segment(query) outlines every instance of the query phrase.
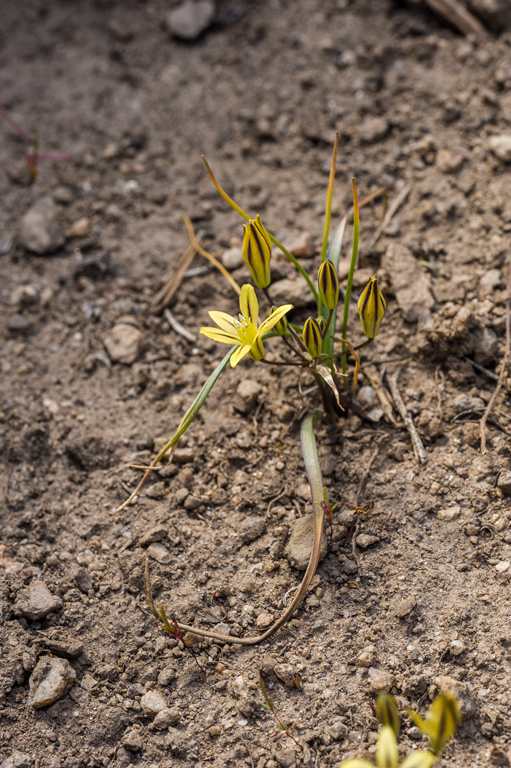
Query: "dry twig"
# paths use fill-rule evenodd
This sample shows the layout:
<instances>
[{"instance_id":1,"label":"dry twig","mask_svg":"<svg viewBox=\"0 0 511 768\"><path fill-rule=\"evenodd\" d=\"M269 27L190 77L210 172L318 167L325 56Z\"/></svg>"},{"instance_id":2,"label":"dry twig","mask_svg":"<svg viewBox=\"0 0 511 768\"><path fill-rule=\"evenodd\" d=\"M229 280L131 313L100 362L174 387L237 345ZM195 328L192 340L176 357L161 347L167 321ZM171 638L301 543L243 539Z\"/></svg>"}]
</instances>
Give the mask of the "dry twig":
<instances>
[{"instance_id":1,"label":"dry twig","mask_svg":"<svg viewBox=\"0 0 511 768\"><path fill-rule=\"evenodd\" d=\"M180 335L186 340L191 343L195 343L197 339L195 335L182 326L168 308L165 308L164 313L166 319L173 330Z\"/></svg>"},{"instance_id":2,"label":"dry twig","mask_svg":"<svg viewBox=\"0 0 511 768\"><path fill-rule=\"evenodd\" d=\"M194 246L189 245L177 265L172 271L169 277L154 298L151 309L152 313L158 313L171 303L180 286L185 274L193 259L196 250ZM200 243L200 237L198 237L196 242Z\"/></svg>"},{"instance_id":3,"label":"dry twig","mask_svg":"<svg viewBox=\"0 0 511 768\"><path fill-rule=\"evenodd\" d=\"M397 409L399 412L409 433L411 440L414 453L419 464L423 464L427 463L427 455L420 437L414 424L411 416L408 412L404 403L397 385L397 380L399 376L399 370L391 377L389 377L389 384L392 396Z\"/></svg>"},{"instance_id":4,"label":"dry twig","mask_svg":"<svg viewBox=\"0 0 511 768\"><path fill-rule=\"evenodd\" d=\"M487 454L486 445L486 423L490 415L503 383L504 375L508 365L510 357L511 339L511 262L508 267L506 299L506 340L504 358L503 358L497 384L488 404L484 414L480 421L481 454Z\"/></svg>"},{"instance_id":5,"label":"dry twig","mask_svg":"<svg viewBox=\"0 0 511 768\"><path fill-rule=\"evenodd\" d=\"M480 38L485 37L486 33L485 28L479 20L472 14L468 10L459 0L426 0L427 4L434 10L465 35L475 35Z\"/></svg>"}]
</instances>

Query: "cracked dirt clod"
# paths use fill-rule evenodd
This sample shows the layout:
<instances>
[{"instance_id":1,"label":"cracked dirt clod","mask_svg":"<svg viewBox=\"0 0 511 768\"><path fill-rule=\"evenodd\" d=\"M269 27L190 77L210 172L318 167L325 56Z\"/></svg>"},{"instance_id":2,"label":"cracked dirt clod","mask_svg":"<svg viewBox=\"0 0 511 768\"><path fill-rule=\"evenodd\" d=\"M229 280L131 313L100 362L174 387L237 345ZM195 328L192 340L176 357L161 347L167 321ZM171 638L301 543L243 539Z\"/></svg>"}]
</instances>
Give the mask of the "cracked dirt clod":
<instances>
[{"instance_id":1,"label":"cracked dirt clod","mask_svg":"<svg viewBox=\"0 0 511 768\"><path fill-rule=\"evenodd\" d=\"M313 515L312 513L298 519L292 526L289 539L285 548L285 555L291 565L299 570L305 570L309 561L312 548L313 520ZM320 555L321 560L327 555L327 539L325 534L323 534Z\"/></svg>"}]
</instances>

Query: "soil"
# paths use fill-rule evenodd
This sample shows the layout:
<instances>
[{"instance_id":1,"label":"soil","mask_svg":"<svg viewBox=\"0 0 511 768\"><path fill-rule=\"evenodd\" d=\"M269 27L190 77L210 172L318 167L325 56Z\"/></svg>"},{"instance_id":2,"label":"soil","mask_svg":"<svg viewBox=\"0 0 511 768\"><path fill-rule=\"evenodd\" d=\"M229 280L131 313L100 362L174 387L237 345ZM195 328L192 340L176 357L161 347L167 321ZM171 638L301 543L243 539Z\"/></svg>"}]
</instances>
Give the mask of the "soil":
<instances>
[{"instance_id":1,"label":"soil","mask_svg":"<svg viewBox=\"0 0 511 768\"><path fill-rule=\"evenodd\" d=\"M42 152L70 154L72 161L41 161L36 184L29 185L22 140L5 120L0 124L1 394L0 756L10 766L80 768L84 766L328 766L356 754L373 757L377 730L373 707L375 689L387 684L401 704L425 710L440 686L459 694L465 721L437 764L455 766L507 765L511 739L509 572L511 553L509 458L511 450L508 374L488 426L488 454L481 455L478 420L489 401L504 353L511 186L510 167L491 139L511 132L511 37L506 33L477 42L462 37L423 4L377 0L218 2L214 23L194 42L176 40L165 22L174 2L23 1L2 8L0 89L3 104L24 129L39 126ZM227 369L180 445L182 462L155 473L134 504L112 516L141 476L132 464L147 465L227 349L197 334L211 308L236 313L236 294L216 271L186 276L171 310L196 341L185 341L150 304L189 244L181 213L189 214L208 249L218 255L241 242L241 220L215 192L201 161L204 152L229 194L287 244L310 232L315 255L302 261L312 276L318 267L333 131L341 133L333 211L338 218L350 204L352 175L361 195L386 184L390 205L408 184L410 193L373 246L382 204L362 213L362 250L353 290L358 295L370 274L377 274L388 305L380 337L362 353L361 392L376 423L348 413L332 431L322 422L315 430L330 500L338 503L330 547L304 604L288 626L259 648L201 642L194 646L197 659L158 627L143 596L143 568L148 548L155 599L181 622L205 627L226 624L233 635L252 635L282 611L302 576L285 557L285 544L296 519L312 510L299 442L300 402L296 372L243 361L235 370ZM53 253L36 255L17 236L25 212L44 197L53 199L66 242ZM39 710L27 705L29 681L39 657L67 657L77 677L58 702ZM428 463L419 465L397 410L384 417L369 387L378 373L387 382L399 370L398 387L425 445ZM38 620L23 617L16 606L27 586L41 580L53 610ZM294 736L271 741L275 726L256 688L260 669L282 720L295 723ZM115 326L135 340L134 363L112 362L107 339ZM426 743L403 714L402 754ZM247 412L237 391L247 379L261 384L257 403ZM149 691L174 712L158 727L144 697ZM303 687L288 687L271 671L276 663L292 665ZM274 277L294 277L287 261L275 260ZM359 503L375 509L359 513L350 508L369 467ZM353 309L350 337L358 344L363 338ZM239 284L250 279L243 265L232 272ZM314 392L307 392L308 409L321 405ZM304 307L293 314L297 323L308 317Z\"/></svg>"}]
</instances>

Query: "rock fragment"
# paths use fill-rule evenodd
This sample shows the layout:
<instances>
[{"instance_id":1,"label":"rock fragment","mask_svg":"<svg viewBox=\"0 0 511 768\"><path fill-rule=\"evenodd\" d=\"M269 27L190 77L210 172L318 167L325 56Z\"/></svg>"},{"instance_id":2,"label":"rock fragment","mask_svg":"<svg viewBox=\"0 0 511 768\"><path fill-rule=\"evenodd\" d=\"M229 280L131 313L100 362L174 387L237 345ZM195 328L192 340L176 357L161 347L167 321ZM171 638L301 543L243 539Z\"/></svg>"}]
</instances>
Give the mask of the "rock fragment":
<instances>
[{"instance_id":1,"label":"rock fragment","mask_svg":"<svg viewBox=\"0 0 511 768\"><path fill-rule=\"evenodd\" d=\"M401 600L397 603L395 610L395 615L399 618L403 618L412 612L416 605L416 599L413 597L408 597Z\"/></svg>"},{"instance_id":2,"label":"rock fragment","mask_svg":"<svg viewBox=\"0 0 511 768\"><path fill-rule=\"evenodd\" d=\"M110 332L104 337L104 343L108 353L112 361L130 365L137 361L144 350L145 344L145 339L143 333L133 325L128 323L120 322L115 325Z\"/></svg>"},{"instance_id":3,"label":"rock fragment","mask_svg":"<svg viewBox=\"0 0 511 768\"><path fill-rule=\"evenodd\" d=\"M501 473L498 479L497 486L505 495L511 495L511 471L506 471Z\"/></svg>"},{"instance_id":4,"label":"rock fragment","mask_svg":"<svg viewBox=\"0 0 511 768\"><path fill-rule=\"evenodd\" d=\"M65 243L65 238L59 222L59 213L56 205L50 197L43 197L34 204L22 218L20 228L20 242L24 248L40 255L51 253L59 249Z\"/></svg>"},{"instance_id":5,"label":"rock fragment","mask_svg":"<svg viewBox=\"0 0 511 768\"><path fill-rule=\"evenodd\" d=\"M234 403L234 407L243 414L249 413L256 404L262 389L261 385L258 382L251 379L245 379L237 386L236 395Z\"/></svg>"},{"instance_id":6,"label":"rock fragment","mask_svg":"<svg viewBox=\"0 0 511 768\"><path fill-rule=\"evenodd\" d=\"M158 543L153 543L148 547L147 551L150 557L151 557L161 564L168 564L171 560L171 554L165 545Z\"/></svg>"},{"instance_id":7,"label":"rock fragment","mask_svg":"<svg viewBox=\"0 0 511 768\"><path fill-rule=\"evenodd\" d=\"M39 660L29 680L29 696L27 700L27 705L37 709L50 705L59 699L63 696L68 685L72 683L76 678L76 673L67 660L48 656L43 656Z\"/></svg>"},{"instance_id":8,"label":"rock fragment","mask_svg":"<svg viewBox=\"0 0 511 768\"><path fill-rule=\"evenodd\" d=\"M84 646L79 640L68 635L64 636L58 635L43 639L44 646L53 653L66 658L76 658L82 653Z\"/></svg>"},{"instance_id":9,"label":"rock fragment","mask_svg":"<svg viewBox=\"0 0 511 768\"><path fill-rule=\"evenodd\" d=\"M456 697L458 701L463 718L469 719L477 714L478 707L477 703L473 697L469 684L457 680L448 676L437 676L433 681L437 688Z\"/></svg>"},{"instance_id":10,"label":"rock fragment","mask_svg":"<svg viewBox=\"0 0 511 768\"><path fill-rule=\"evenodd\" d=\"M290 536L285 549L285 555L291 566L301 570L305 570L309 561L312 548L313 524L313 515L312 513L298 519L294 524L291 530ZM327 555L327 540L325 535L323 535L320 556L321 560Z\"/></svg>"},{"instance_id":11,"label":"rock fragment","mask_svg":"<svg viewBox=\"0 0 511 768\"><path fill-rule=\"evenodd\" d=\"M377 536L369 534L358 534L356 541L357 545L363 549L365 549L379 542L380 538Z\"/></svg>"},{"instance_id":12,"label":"rock fragment","mask_svg":"<svg viewBox=\"0 0 511 768\"><path fill-rule=\"evenodd\" d=\"M156 728L163 730L170 726L174 726L181 720L181 715L177 709L165 708L159 711L154 720L153 723Z\"/></svg>"},{"instance_id":13,"label":"rock fragment","mask_svg":"<svg viewBox=\"0 0 511 768\"><path fill-rule=\"evenodd\" d=\"M366 117L360 126L359 133L360 140L364 143L372 143L381 139L385 136L389 129L389 124L386 118L382 117Z\"/></svg>"},{"instance_id":14,"label":"rock fragment","mask_svg":"<svg viewBox=\"0 0 511 768\"><path fill-rule=\"evenodd\" d=\"M284 663L282 664L276 664L273 670L276 676L288 687L294 687L301 688L301 681L298 673L298 669L292 664Z\"/></svg>"},{"instance_id":15,"label":"rock fragment","mask_svg":"<svg viewBox=\"0 0 511 768\"><path fill-rule=\"evenodd\" d=\"M294 256L298 258L310 258L314 256L315 250L312 235L308 232L303 232L287 242L283 244L289 252ZM277 248L274 255L278 257L286 258L282 251Z\"/></svg>"},{"instance_id":16,"label":"rock fragment","mask_svg":"<svg viewBox=\"0 0 511 768\"><path fill-rule=\"evenodd\" d=\"M150 715L156 715L167 707L167 703L164 695L160 691L154 690L148 690L142 697L140 702L143 712Z\"/></svg>"},{"instance_id":17,"label":"rock fragment","mask_svg":"<svg viewBox=\"0 0 511 768\"><path fill-rule=\"evenodd\" d=\"M170 32L175 36L183 40L191 41L196 39L212 24L215 14L215 8L214 3L210 0L187 0L167 14L167 25Z\"/></svg>"},{"instance_id":18,"label":"rock fragment","mask_svg":"<svg viewBox=\"0 0 511 768\"><path fill-rule=\"evenodd\" d=\"M488 141L489 148L493 153L497 159L504 163L507 163L511 162L511 134L503 134L499 135L491 136Z\"/></svg>"},{"instance_id":19,"label":"rock fragment","mask_svg":"<svg viewBox=\"0 0 511 768\"><path fill-rule=\"evenodd\" d=\"M131 752L137 752L141 751L143 747L143 743L142 736L138 728L134 728L125 734L122 739L122 743L125 748Z\"/></svg>"},{"instance_id":20,"label":"rock fragment","mask_svg":"<svg viewBox=\"0 0 511 768\"><path fill-rule=\"evenodd\" d=\"M238 247L233 247L226 250L222 255L221 260L223 265L227 270L231 271L238 268L242 266L244 262L242 248Z\"/></svg>"},{"instance_id":21,"label":"rock fragment","mask_svg":"<svg viewBox=\"0 0 511 768\"><path fill-rule=\"evenodd\" d=\"M463 642L459 640L452 640L449 647L450 653L454 656L458 656L462 654L466 649L466 648Z\"/></svg>"},{"instance_id":22,"label":"rock fragment","mask_svg":"<svg viewBox=\"0 0 511 768\"><path fill-rule=\"evenodd\" d=\"M384 670L375 668L370 668L368 671L368 680L372 691L376 693L387 692L389 691L392 685L393 681L391 674Z\"/></svg>"},{"instance_id":23,"label":"rock fragment","mask_svg":"<svg viewBox=\"0 0 511 768\"><path fill-rule=\"evenodd\" d=\"M256 627L262 630L267 629L272 624L273 620L273 615L267 612L263 612L258 615L256 621Z\"/></svg>"},{"instance_id":24,"label":"rock fragment","mask_svg":"<svg viewBox=\"0 0 511 768\"><path fill-rule=\"evenodd\" d=\"M159 542L166 538L168 534L168 531L166 527L162 525L157 525L145 531L141 537L139 541L140 546L147 546L152 543Z\"/></svg>"},{"instance_id":25,"label":"rock fragment","mask_svg":"<svg viewBox=\"0 0 511 768\"><path fill-rule=\"evenodd\" d=\"M16 601L14 608L15 614L30 620L37 621L43 618L50 613L61 608L63 604L61 598L52 594L44 582L36 581L21 591Z\"/></svg>"},{"instance_id":26,"label":"rock fragment","mask_svg":"<svg viewBox=\"0 0 511 768\"><path fill-rule=\"evenodd\" d=\"M13 753L0 764L0 768L30 768L32 760L29 756L19 751L15 750L14 749Z\"/></svg>"},{"instance_id":27,"label":"rock fragment","mask_svg":"<svg viewBox=\"0 0 511 768\"><path fill-rule=\"evenodd\" d=\"M374 662L376 658L376 649L374 645L370 645L363 649L357 658L357 662L358 666L365 667L370 667Z\"/></svg>"},{"instance_id":28,"label":"rock fragment","mask_svg":"<svg viewBox=\"0 0 511 768\"><path fill-rule=\"evenodd\" d=\"M263 518L254 516L250 516L243 520L238 529L238 535L243 543L249 543L253 541L263 534L266 528L265 522Z\"/></svg>"},{"instance_id":29,"label":"rock fragment","mask_svg":"<svg viewBox=\"0 0 511 768\"><path fill-rule=\"evenodd\" d=\"M455 154L448 150L442 149L437 152L435 163L436 167L442 172L448 174L456 173L460 168L463 163L463 155Z\"/></svg>"},{"instance_id":30,"label":"rock fragment","mask_svg":"<svg viewBox=\"0 0 511 768\"><path fill-rule=\"evenodd\" d=\"M282 768L293 768L296 766L297 762L296 752L292 749L287 749L275 753L275 759L278 764ZM268 765L268 763L265 764Z\"/></svg>"}]
</instances>

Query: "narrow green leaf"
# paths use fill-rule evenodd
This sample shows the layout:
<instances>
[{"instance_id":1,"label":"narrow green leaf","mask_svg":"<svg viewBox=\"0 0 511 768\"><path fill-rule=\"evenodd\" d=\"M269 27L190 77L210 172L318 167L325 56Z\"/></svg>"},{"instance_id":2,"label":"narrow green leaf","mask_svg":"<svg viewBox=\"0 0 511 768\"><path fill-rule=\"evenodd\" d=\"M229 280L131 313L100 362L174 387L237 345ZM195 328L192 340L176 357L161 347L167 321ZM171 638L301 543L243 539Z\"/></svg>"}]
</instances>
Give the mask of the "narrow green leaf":
<instances>
[{"instance_id":1,"label":"narrow green leaf","mask_svg":"<svg viewBox=\"0 0 511 768\"><path fill-rule=\"evenodd\" d=\"M155 462L156 463L175 445L194 420L219 377L228 364L230 357L238 346L233 346L208 378L190 407L183 417L174 435L165 445L160 451Z\"/></svg>"},{"instance_id":2,"label":"narrow green leaf","mask_svg":"<svg viewBox=\"0 0 511 768\"><path fill-rule=\"evenodd\" d=\"M400 723L397 704L393 696L389 694L380 694L377 699L376 704L376 712L377 718L380 724L390 726L397 737L399 735Z\"/></svg>"},{"instance_id":3,"label":"narrow green leaf","mask_svg":"<svg viewBox=\"0 0 511 768\"><path fill-rule=\"evenodd\" d=\"M398 754L396 738L393 728L385 724L381 730L377 741L376 750L376 758L379 768L398 768Z\"/></svg>"}]
</instances>

